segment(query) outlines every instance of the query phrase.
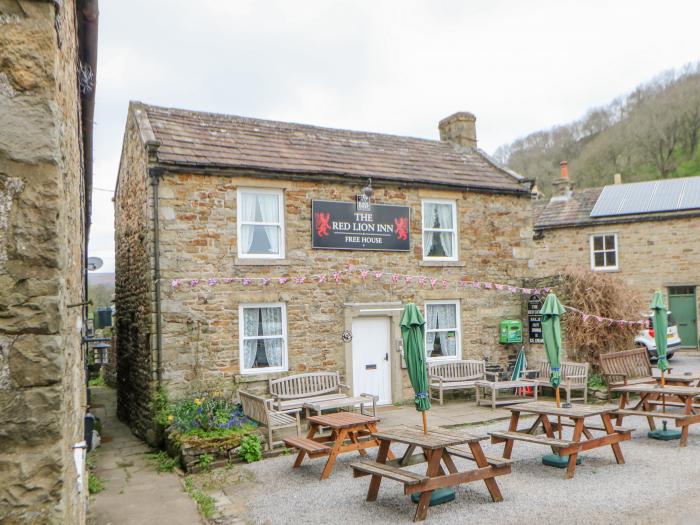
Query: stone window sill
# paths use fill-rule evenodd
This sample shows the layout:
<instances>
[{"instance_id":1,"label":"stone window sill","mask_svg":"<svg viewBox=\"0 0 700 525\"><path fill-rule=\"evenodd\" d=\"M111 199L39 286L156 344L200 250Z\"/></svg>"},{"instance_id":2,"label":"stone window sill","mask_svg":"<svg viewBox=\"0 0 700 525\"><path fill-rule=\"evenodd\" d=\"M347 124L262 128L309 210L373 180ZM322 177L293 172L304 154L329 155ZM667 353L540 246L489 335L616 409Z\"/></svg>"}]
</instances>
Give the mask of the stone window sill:
<instances>
[{"instance_id":1,"label":"stone window sill","mask_svg":"<svg viewBox=\"0 0 700 525\"><path fill-rule=\"evenodd\" d=\"M289 375L289 371L278 371L274 372L251 374L236 374L234 377L234 383L240 384L258 382L272 380L281 378Z\"/></svg>"},{"instance_id":2,"label":"stone window sill","mask_svg":"<svg viewBox=\"0 0 700 525\"><path fill-rule=\"evenodd\" d=\"M420 267L465 267L467 264L463 261L438 261L422 260L418 262Z\"/></svg>"},{"instance_id":3,"label":"stone window sill","mask_svg":"<svg viewBox=\"0 0 700 525\"><path fill-rule=\"evenodd\" d=\"M288 259L260 259L236 258L234 261L234 266L288 266L292 265L292 261Z\"/></svg>"}]
</instances>

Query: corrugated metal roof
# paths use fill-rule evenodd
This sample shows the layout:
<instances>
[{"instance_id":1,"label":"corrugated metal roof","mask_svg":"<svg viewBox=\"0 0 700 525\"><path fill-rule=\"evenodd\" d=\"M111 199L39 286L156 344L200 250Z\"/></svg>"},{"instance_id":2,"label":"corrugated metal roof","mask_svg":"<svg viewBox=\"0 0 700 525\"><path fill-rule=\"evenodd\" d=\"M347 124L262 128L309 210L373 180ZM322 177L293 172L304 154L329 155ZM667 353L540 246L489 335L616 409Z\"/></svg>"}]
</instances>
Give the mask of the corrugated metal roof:
<instances>
[{"instance_id":1,"label":"corrugated metal roof","mask_svg":"<svg viewBox=\"0 0 700 525\"><path fill-rule=\"evenodd\" d=\"M628 215L679 211L683 210L700 209L700 177L682 178L605 186L590 213L590 217L608 217L622 215Z\"/></svg>"}]
</instances>

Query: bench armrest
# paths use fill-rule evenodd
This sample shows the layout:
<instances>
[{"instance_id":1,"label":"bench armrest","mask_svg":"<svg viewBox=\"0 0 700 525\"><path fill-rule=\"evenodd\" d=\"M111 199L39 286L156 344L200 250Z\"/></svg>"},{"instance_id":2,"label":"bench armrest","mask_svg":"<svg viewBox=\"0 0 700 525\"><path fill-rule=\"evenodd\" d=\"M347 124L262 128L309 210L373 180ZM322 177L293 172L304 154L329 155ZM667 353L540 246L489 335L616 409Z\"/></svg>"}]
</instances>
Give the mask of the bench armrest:
<instances>
[{"instance_id":1,"label":"bench armrest","mask_svg":"<svg viewBox=\"0 0 700 525\"><path fill-rule=\"evenodd\" d=\"M338 383L339 390L343 389L348 390L351 388L347 385L342 383Z\"/></svg>"},{"instance_id":2,"label":"bench armrest","mask_svg":"<svg viewBox=\"0 0 700 525\"><path fill-rule=\"evenodd\" d=\"M489 377L493 378L493 381L497 381L498 380L499 372L494 372L486 371L484 374L485 378L488 379Z\"/></svg>"},{"instance_id":3,"label":"bench armrest","mask_svg":"<svg viewBox=\"0 0 700 525\"><path fill-rule=\"evenodd\" d=\"M379 396L367 393L361 393L360 396L365 396L369 398L371 398L371 400L375 402L379 400Z\"/></svg>"},{"instance_id":4,"label":"bench armrest","mask_svg":"<svg viewBox=\"0 0 700 525\"><path fill-rule=\"evenodd\" d=\"M275 410L278 412L289 414L299 413L303 410L300 408L291 408L293 409Z\"/></svg>"}]
</instances>

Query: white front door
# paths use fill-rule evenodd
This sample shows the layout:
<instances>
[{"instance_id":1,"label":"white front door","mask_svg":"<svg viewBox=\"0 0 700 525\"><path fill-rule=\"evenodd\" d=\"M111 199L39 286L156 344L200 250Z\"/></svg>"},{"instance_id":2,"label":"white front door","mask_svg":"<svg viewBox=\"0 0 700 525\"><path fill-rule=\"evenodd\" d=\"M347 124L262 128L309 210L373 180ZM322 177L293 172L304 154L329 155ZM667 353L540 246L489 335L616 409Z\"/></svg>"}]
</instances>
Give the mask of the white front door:
<instances>
[{"instance_id":1,"label":"white front door","mask_svg":"<svg viewBox=\"0 0 700 525\"><path fill-rule=\"evenodd\" d=\"M353 366L353 389L354 395L365 393L379 396L378 404L388 404L392 403L391 394L390 347L390 319L386 317L369 317L353 319L352 331L353 335L352 344Z\"/></svg>"}]
</instances>

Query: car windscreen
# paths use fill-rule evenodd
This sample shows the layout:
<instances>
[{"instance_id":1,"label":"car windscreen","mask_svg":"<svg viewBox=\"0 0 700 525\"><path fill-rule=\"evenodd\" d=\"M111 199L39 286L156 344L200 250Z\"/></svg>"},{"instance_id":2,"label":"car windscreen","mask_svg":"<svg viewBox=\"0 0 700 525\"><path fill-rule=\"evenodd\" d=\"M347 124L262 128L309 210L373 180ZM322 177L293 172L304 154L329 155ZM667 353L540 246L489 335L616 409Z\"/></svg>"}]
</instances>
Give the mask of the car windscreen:
<instances>
[{"instance_id":1,"label":"car windscreen","mask_svg":"<svg viewBox=\"0 0 700 525\"><path fill-rule=\"evenodd\" d=\"M672 314L672 312L668 311L667 313L667 317L668 327L675 326L676 324L675 320ZM649 316L648 318L649 328L653 329L654 328L653 323L653 316Z\"/></svg>"}]
</instances>

